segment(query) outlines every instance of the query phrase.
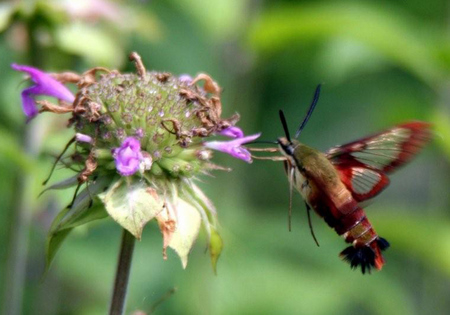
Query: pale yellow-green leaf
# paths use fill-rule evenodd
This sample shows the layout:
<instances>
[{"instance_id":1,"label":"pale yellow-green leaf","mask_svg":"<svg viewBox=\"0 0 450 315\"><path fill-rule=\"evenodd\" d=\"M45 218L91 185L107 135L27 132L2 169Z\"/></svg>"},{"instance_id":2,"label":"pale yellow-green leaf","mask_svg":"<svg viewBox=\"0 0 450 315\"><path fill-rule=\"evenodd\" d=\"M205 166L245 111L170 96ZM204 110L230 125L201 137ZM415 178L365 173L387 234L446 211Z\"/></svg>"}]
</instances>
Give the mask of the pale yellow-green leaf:
<instances>
[{"instance_id":1,"label":"pale yellow-green leaf","mask_svg":"<svg viewBox=\"0 0 450 315\"><path fill-rule=\"evenodd\" d=\"M201 217L197 210L193 206L182 199L178 199L176 205L175 205L177 217L176 220L177 221L175 230L171 237L169 245L177 253L181 260L184 269L186 268L188 260L188 255L198 235L201 223Z\"/></svg>"},{"instance_id":2,"label":"pale yellow-green leaf","mask_svg":"<svg viewBox=\"0 0 450 315\"><path fill-rule=\"evenodd\" d=\"M435 272L439 271L444 275L450 276L450 222L449 218L428 217L422 213L418 214L411 213L410 209L397 209L386 214L380 215L377 219L377 231L383 231L382 236L386 238L396 250L402 251L411 257L413 257Z\"/></svg>"},{"instance_id":3,"label":"pale yellow-green leaf","mask_svg":"<svg viewBox=\"0 0 450 315\"><path fill-rule=\"evenodd\" d=\"M120 45L117 41L117 37L111 32L109 32L104 29L81 23L74 23L65 26L61 26L57 29L55 38L57 46L64 51L87 58L93 65L109 67L119 67L123 59L123 52Z\"/></svg>"},{"instance_id":4,"label":"pale yellow-green leaf","mask_svg":"<svg viewBox=\"0 0 450 315\"><path fill-rule=\"evenodd\" d=\"M248 0L218 0L214 1L192 0L175 0L175 2L183 11L190 15L195 22L201 27L204 32L215 40L227 37L228 36L232 36L237 32L239 32L239 28L245 26L247 21L247 15Z\"/></svg>"},{"instance_id":5,"label":"pale yellow-green leaf","mask_svg":"<svg viewBox=\"0 0 450 315\"><path fill-rule=\"evenodd\" d=\"M283 5L265 12L258 18L249 31L249 38L251 46L260 52L270 53L283 50L296 44L296 46L313 41L325 41L331 39L339 39L352 40L365 46L392 63L402 67L409 71L428 84L433 86L443 78L443 72L432 48L435 44L427 37L420 36L424 31L422 25L408 16L403 11L386 10L379 6L375 6L365 3L349 2L351 3L321 3L290 5Z\"/></svg>"},{"instance_id":6,"label":"pale yellow-green leaf","mask_svg":"<svg viewBox=\"0 0 450 315\"><path fill-rule=\"evenodd\" d=\"M11 18L15 10L15 6L10 3L1 3L0 6L0 32L4 31L9 25L10 23Z\"/></svg>"},{"instance_id":7,"label":"pale yellow-green leaf","mask_svg":"<svg viewBox=\"0 0 450 315\"><path fill-rule=\"evenodd\" d=\"M135 183L129 184L124 181L119 181L107 191L99 195L99 197L104 204L109 215L118 223L138 239L140 239L144 226L159 213L162 211L164 203L163 199L158 196L155 190L140 183Z\"/></svg>"},{"instance_id":8,"label":"pale yellow-green leaf","mask_svg":"<svg viewBox=\"0 0 450 315\"><path fill-rule=\"evenodd\" d=\"M132 20L122 27L126 27L129 32L133 32L146 40L152 42L162 39L163 27L157 16L151 13L152 12L132 10L129 15Z\"/></svg>"},{"instance_id":9,"label":"pale yellow-green leaf","mask_svg":"<svg viewBox=\"0 0 450 315\"><path fill-rule=\"evenodd\" d=\"M436 109L431 116L436 135L435 139L437 144L439 144L441 148L446 155L449 160L450 158L450 113L444 109L444 106L441 106L441 108Z\"/></svg>"}]
</instances>

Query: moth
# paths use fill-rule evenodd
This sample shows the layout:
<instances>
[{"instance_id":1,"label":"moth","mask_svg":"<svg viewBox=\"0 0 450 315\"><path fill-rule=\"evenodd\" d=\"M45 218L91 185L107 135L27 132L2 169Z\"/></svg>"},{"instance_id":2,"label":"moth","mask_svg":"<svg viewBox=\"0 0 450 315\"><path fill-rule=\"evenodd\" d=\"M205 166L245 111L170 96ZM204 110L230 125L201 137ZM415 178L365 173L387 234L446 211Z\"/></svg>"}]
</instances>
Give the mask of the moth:
<instances>
[{"instance_id":1,"label":"moth","mask_svg":"<svg viewBox=\"0 0 450 315\"><path fill-rule=\"evenodd\" d=\"M388 241L378 235L366 215L360 203L378 195L388 186L390 181L388 175L411 160L432 137L430 124L418 121L400 124L377 134L343 145L334 147L323 153L300 142L297 139L308 121L318 101L321 87L318 85L313 100L306 115L296 133L291 139L283 111L278 112L286 136L277 139L278 149L284 157L269 157L269 159L283 160L290 187L289 230L291 226L292 191L294 186L298 191L305 201L312 236L319 245L312 229L309 212L312 209L350 245L339 254L341 258L350 263L352 269L360 267L363 274L374 268L380 271L385 263L382 252L389 247Z\"/></svg>"}]
</instances>

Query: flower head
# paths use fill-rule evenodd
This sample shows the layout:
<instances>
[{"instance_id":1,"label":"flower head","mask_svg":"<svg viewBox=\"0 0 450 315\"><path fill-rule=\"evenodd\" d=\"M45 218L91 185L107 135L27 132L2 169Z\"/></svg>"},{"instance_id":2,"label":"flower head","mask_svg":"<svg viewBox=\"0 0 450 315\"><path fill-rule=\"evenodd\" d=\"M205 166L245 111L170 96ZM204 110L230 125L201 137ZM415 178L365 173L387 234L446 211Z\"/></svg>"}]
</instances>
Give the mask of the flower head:
<instances>
[{"instance_id":1,"label":"flower head","mask_svg":"<svg viewBox=\"0 0 450 315\"><path fill-rule=\"evenodd\" d=\"M118 148L113 149L113 155L115 163L117 170L121 175L126 176L131 176L139 170L140 163L143 158L141 151L140 141L132 137L128 137L123 141L122 145Z\"/></svg>"},{"instance_id":2,"label":"flower head","mask_svg":"<svg viewBox=\"0 0 450 315\"><path fill-rule=\"evenodd\" d=\"M215 141L205 142L204 145L208 148L220 151L229 154L234 157L245 161L251 164L252 160L251 155L249 151L244 147L242 145L249 142L253 141L258 138L261 134L257 134L249 136L238 138L234 140L226 141Z\"/></svg>"},{"instance_id":3,"label":"flower head","mask_svg":"<svg viewBox=\"0 0 450 315\"><path fill-rule=\"evenodd\" d=\"M27 66L12 64L11 67L15 70L27 73L35 84L32 86L23 90L21 94L23 110L29 120L38 114L38 109L34 100L34 96L42 95L56 97L54 98L72 103L75 98L71 91L49 75L35 68Z\"/></svg>"},{"instance_id":4,"label":"flower head","mask_svg":"<svg viewBox=\"0 0 450 315\"><path fill-rule=\"evenodd\" d=\"M66 155L67 166L74 170L80 170L77 175L53 186L58 187L87 184L85 190L78 192L71 207L71 212L83 217L83 211L88 211L90 201L97 196L104 205L108 215L137 238L141 237L143 229L150 220L157 220L163 236L163 249L172 248L180 257L185 268L190 250L196 239L201 226L206 231L213 267L222 249L222 242L217 230L217 214L212 203L195 184L196 176L221 167L211 163L211 149L225 152L236 158L251 162L251 155L242 145L258 138L259 134L245 137L241 129L234 125L240 120L237 114L226 119L221 117L222 109L219 86L207 74L200 74L194 79L187 75L175 76L169 73L147 72L137 53L131 55L136 65L138 74L124 74L102 68L95 68L80 75L69 73L54 76L78 84L77 98L58 81L41 71L30 67L13 65L13 69L28 73L36 84L22 92L25 114L31 118L38 113L33 97L37 95L48 95L70 103L59 106L49 102L43 103L40 112L45 111L56 113L72 112L68 125L74 129L75 136L65 148L76 142L72 152ZM62 215L52 235L66 228L72 222ZM219 135L236 138L230 141L212 141L208 139ZM198 85L198 81L205 81L203 85Z\"/></svg>"}]
</instances>

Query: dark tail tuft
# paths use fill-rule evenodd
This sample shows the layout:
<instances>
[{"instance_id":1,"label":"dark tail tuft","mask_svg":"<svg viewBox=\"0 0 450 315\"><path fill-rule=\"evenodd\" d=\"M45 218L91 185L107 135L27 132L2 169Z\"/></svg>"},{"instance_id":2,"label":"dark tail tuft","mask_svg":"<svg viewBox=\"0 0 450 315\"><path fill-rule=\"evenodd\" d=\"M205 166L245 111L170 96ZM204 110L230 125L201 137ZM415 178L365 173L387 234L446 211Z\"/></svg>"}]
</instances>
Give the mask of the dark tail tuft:
<instances>
[{"instance_id":1,"label":"dark tail tuft","mask_svg":"<svg viewBox=\"0 0 450 315\"><path fill-rule=\"evenodd\" d=\"M350 246L348 247L340 253L340 257L344 260L350 263L352 269L355 269L359 266L361 266L361 270L364 275L366 271L370 274L371 270L373 267L380 270L384 264L384 260L381 251L386 250L390 245L386 239L379 237L373 242L366 246L355 248L357 247Z\"/></svg>"},{"instance_id":2,"label":"dark tail tuft","mask_svg":"<svg viewBox=\"0 0 450 315\"><path fill-rule=\"evenodd\" d=\"M375 267L375 261L376 255L373 249L369 246L365 246L357 248L352 246L349 246L340 253L340 257L345 261L349 262L352 269L356 269L359 266L361 266L361 270L364 275L366 271L370 274L372 266Z\"/></svg>"},{"instance_id":3,"label":"dark tail tuft","mask_svg":"<svg viewBox=\"0 0 450 315\"><path fill-rule=\"evenodd\" d=\"M389 242L385 239L381 237L380 236L377 240L378 247L379 247L381 251L383 251L390 247L390 246Z\"/></svg>"}]
</instances>

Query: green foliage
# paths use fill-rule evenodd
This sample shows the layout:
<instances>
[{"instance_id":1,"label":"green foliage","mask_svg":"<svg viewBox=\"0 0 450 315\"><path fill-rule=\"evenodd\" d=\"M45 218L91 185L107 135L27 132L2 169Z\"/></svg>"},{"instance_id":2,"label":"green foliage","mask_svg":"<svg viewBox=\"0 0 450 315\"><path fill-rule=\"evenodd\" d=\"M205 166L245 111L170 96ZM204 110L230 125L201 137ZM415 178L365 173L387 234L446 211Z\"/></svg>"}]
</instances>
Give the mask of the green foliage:
<instances>
[{"instance_id":1,"label":"green foliage","mask_svg":"<svg viewBox=\"0 0 450 315\"><path fill-rule=\"evenodd\" d=\"M47 271L56 254L62 243L66 238L72 229L76 227L90 222L96 220L106 218L107 214L103 205L98 203L98 202L94 205L91 195L94 196L101 192L109 186L111 182L111 178L107 177L97 179L95 183L91 184L78 194L71 205L61 211L52 223L47 237L46 252L46 271Z\"/></svg>"},{"instance_id":2,"label":"green foliage","mask_svg":"<svg viewBox=\"0 0 450 315\"><path fill-rule=\"evenodd\" d=\"M107 30L98 29L97 27L78 23L80 24L72 24L65 27L58 28L55 37L55 42L59 48L71 54L83 56L91 64L101 66L117 65L121 63L123 56L123 52L117 49L117 42L114 37L109 34Z\"/></svg>"},{"instance_id":3,"label":"green foliage","mask_svg":"<svg viewBox=\"0 0 450 315\"><path fill-rule=\"evenodd\" d=\"M0 160L16 166L25 171L30 172L35 170L35 164L23 150L20 146L18 139L6 130L0 127L0 137L2 140L2 144L0 147Z\"/></svg>"},{"instance_id":4,"label":"green foliage","mask_svg":"<svg viewBox=\"0 0 450 315\"><path fill-rule=\"evenodd\" d=\"M8 3L1 3L0 6L0 33L6 29L7 28L14 13L14 7L12 4Z\"/></svg>"},{"instance_id":5,"label":"green foliage","mask_svg":"<svg viewBox=\"0 0 450 315\"><path fill-rule=\"evenodd\" d=\"M269 53L282 50L294 43L323 42L334 38L349 39L367 47L384 58L393 65L399 66L410 72L431 86L437 84L443 77L443 72L434 53L434 48L438 42L433 42L434 36L422 37L423 28L420 23L409 21L403 13L389 7L383 8L365 3L349 2L330 4L319 3L312 5L299 5L283 6L266 12L261 15L249 33L250 41L254 48L264 53Z\"/></svg>"}]
</instances>

